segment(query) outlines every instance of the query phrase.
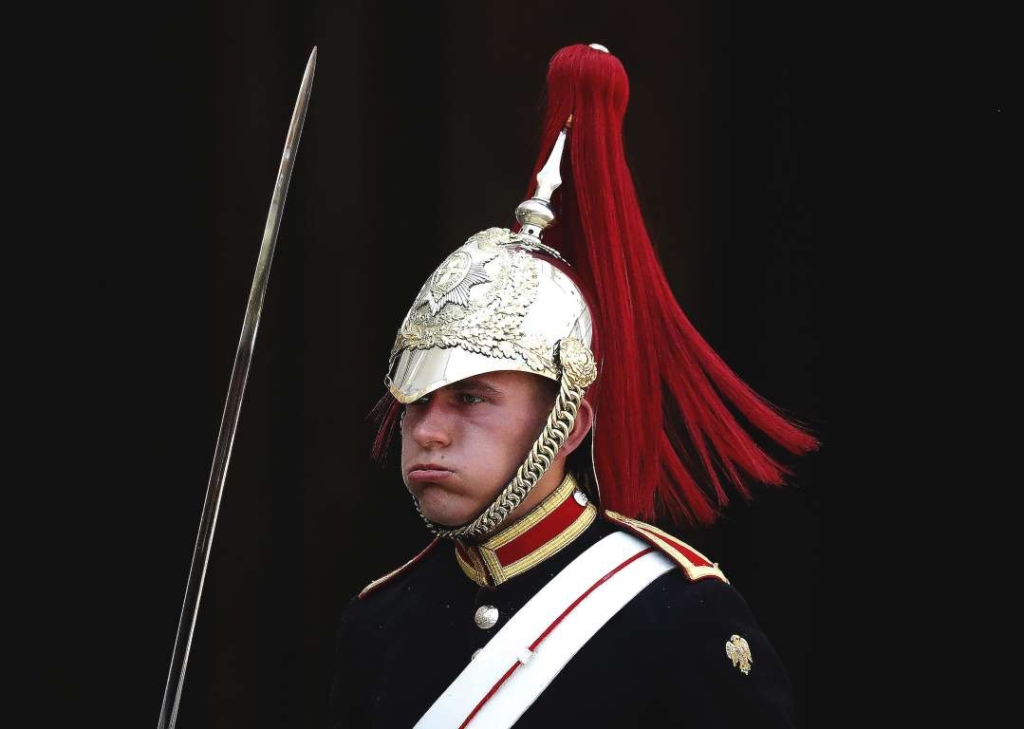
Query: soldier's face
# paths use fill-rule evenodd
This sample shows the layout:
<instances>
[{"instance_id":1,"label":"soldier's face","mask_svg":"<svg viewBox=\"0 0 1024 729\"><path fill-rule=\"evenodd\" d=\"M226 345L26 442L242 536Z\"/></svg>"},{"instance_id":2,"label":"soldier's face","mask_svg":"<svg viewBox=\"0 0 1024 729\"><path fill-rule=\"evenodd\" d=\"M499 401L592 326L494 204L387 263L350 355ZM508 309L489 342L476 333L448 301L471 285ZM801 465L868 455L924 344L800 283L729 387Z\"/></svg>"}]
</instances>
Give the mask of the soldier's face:
<instances>
[{"instance_id":1,"label":"soldier's face","mask_svg":"<svg viewBox=\"0 0 1024 729\"><path fill-rule=\"evenodd\" d=\"M402 470L406 485L417 499L423 514L432 521L448 526L458 526L476 517L511 479L542 429L554 402L557 384L536 375L503 370L469 378L436 390L420 400L408 405L402 427Z\"/></svg>"}]
</instances>

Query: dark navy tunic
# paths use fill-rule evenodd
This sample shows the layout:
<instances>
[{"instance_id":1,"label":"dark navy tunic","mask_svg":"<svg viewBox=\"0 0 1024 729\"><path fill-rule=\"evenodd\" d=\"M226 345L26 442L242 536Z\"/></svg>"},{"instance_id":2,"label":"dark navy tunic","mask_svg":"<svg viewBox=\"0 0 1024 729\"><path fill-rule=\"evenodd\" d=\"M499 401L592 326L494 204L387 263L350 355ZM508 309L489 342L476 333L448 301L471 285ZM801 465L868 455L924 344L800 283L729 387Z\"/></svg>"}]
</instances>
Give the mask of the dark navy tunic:
<instances>
[{"instance_id":1,"label":"dark navy tunic","mask_svg":"<svg viewBox=\"0 0 1024 729\"><path fill-rule=\"evenodd\" d=\"M595 634L516 723L515 727L792 727L791 686L785 669L739 593L730 584L715 578L690 581L682 569L674 569L654 580ZM331 727L411 728L472 659L473 655L541 588L585 549L622 526L599 517L568 545L539 564L495 587L478 585L459 567L452 542L440 542L417 562L364 597L353 599L343 613L338 633L336 670L331 693ZM726 645L735 634L746 640L752 660L747 674L727 654ZM473 619L476 610L484 604L498 609L498 624L482 630Z\"/></svg>"}]
</instances>

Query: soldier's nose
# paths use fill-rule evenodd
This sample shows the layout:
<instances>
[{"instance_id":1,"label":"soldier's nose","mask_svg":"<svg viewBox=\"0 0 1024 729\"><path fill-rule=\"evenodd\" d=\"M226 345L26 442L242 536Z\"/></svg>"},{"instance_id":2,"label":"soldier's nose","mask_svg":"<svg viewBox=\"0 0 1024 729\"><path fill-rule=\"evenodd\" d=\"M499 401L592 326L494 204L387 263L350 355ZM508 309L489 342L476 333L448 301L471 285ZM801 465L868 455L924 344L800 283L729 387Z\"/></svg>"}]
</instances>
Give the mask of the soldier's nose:
<instances>
[{"instance_id":1,"label":"soldier's nose","mask_svg":"<svg viewBox=\"0 0 1024 729\"><path fill-rule=\"evenodd\" d=\"M446 416L442 408L434 404L430 403L419 413L412 424L411 434L417 444L424 448L435 448L449 445L451 441L449 429Z\"/></svg>"}]
</instances>

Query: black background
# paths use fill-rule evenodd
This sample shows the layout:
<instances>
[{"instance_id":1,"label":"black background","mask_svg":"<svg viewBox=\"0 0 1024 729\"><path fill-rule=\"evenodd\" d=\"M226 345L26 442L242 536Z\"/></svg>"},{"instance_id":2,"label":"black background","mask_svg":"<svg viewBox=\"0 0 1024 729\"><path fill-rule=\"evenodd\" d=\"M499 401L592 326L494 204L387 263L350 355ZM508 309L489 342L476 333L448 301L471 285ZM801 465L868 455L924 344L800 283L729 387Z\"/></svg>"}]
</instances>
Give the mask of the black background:
<instances>
[{"instance_id":1,"label":"black background","mask_svg":"<svg viewBox=\"0 0 1024 729\"><path fill-rule=\"evenodd\" d=\"M110 726L152 726L157 717L227 384L287 125L308 53L318 45L319 64L274 264L191 655L179 726L318 727L325 709L335 620L351 594L414 554L428 539L393 468L370 463L368 410L380 395L390 344L413 294L444 255L480 228L511 225L535 156L544 74L550 55L569 42L602 42L622 60L632 81L625 140L649 228L680 303L711 344L754 389L815 429L825 447L795 464L794 486L730 508L726 520L711 530L675 530L712 555L743 593L792 674L799 727L876 716L875 704L904 695L900 642L931 620L900 587L926 582L932 566L898 552L930 518L929 478L904 464L929 414L897 415L930 398L925 373L905 356L936 327L917 285L940 256L938 239L922 253L914 215L904 227L888 218L916 205L928 176L912 156L936 133L917 123L935 108L906 101L922 91L913 54L893 53L885 22L858 24L844 12L722 3L571 2L409 4L255 2L78 11L60 16L21 59L40 83L8 108L28 129L11 151L31 159L18 176L33 205L17 210L34 231L19 248L36 259L8 275L19 296L10 310L25 328L10 395L28 405L20 429L35 448L18 453L39 500L11 554L28 576L32 673L55 698L36 707L41 726L56 723L58 715L97 717ZM999 85L994 83L971 110L998 133ZM944 327L965 326L964 313L943 310ZM963 273L958 293L974 291Z\"/></svg>"}]
</instances>

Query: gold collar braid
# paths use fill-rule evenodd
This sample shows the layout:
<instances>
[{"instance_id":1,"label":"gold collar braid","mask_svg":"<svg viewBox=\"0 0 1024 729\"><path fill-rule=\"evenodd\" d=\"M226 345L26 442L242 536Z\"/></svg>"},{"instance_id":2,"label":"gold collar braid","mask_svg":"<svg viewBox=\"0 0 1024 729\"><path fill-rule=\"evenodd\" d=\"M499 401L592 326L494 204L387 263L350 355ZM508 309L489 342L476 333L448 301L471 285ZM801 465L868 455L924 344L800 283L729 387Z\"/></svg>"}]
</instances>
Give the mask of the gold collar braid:
<instances>
[{"instance_id":1,"label":"gold collar braid","mask_svg":"<svg viewBox=\"0 0 1024 729\"><path fill-rule=\"evenodd\" d=\"M527 513L509 525L504 525L478 544L469 544L456 539L455 558L464 574L480 586L498 586L510 579L531 569L556 554L582 534L596 519L598 508L579 491L579 485L568 471L560 486ZM542 530L542 524L559 512L564 519L566 513L575 514L557 533ZM511 554L507 551L510 546L514 549Z\"/></svg>"}]
</instances>

